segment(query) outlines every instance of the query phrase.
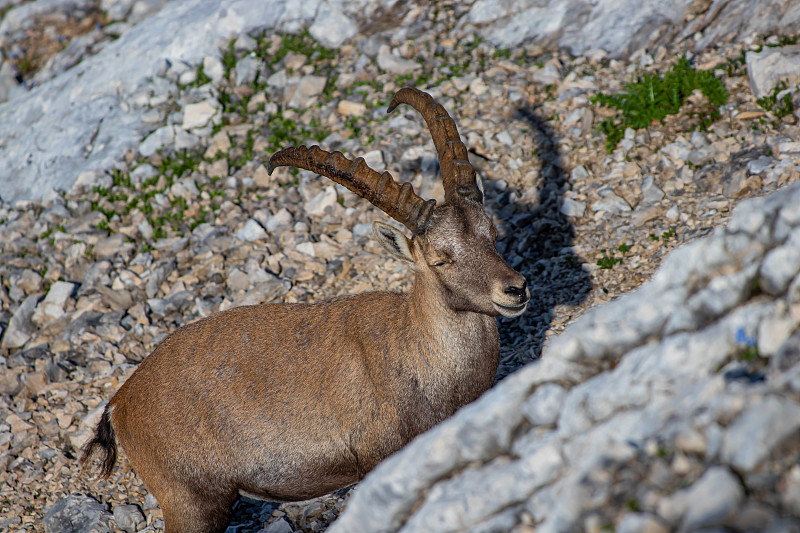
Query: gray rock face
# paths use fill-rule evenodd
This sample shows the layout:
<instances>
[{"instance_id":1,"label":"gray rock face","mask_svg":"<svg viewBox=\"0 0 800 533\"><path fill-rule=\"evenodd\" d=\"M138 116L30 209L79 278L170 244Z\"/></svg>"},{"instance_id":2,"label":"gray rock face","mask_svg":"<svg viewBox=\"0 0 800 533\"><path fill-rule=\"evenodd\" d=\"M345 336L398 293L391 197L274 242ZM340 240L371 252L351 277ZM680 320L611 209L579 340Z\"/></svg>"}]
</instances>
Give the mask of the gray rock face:
<instances>
[{"instance_id":1,"label":"gray rock face","mask_svg":"<svg viewBox=\"0 0 800 533\"><path fill-rule=\"evenodd\" d=\"M507 378L484 396L383 463L363 481L331 531L508 531L520 524L535 524L537 532L581 531L588 524L616 524L622 531L645 525L653 531L709 529L754 520L760 489L792 503L797 489L790 481L766 481L761 473L785 470L800 431L800 363L795 357L783 362L771 354L796 351L797 337L790 334L800 326L798 275L772 274L775 250L800 250L800 223L796 214L800 199L800 186L794 184L770 196L743 203L732 216L728 227L669 254L655 277L638 290L584 316L551 342L540 359ZM767 282L771 294L754 292L761 272L780 280ZM624 501L634 502L637 513L626 513ZM767 354L755 350L764 344Z\"/></svg>"},{"instance_id":2,"label":"gray rock face","mask_svg":"<svg viewBox=\"0 0 800 533\"><path fill-rule=\"evenodd\" d=\"M0 104L0 169L0 198L5 202L40 199L51 189L68 191L81 179L91 185L105 171L120 167L125 152L138 148L138 143L154 129L145 113L165 95L164 66L197 65L204 57L219 53L231 35L247 34L279 26L284 32L311 26L313 35L329 46L337 45L354 31L352 23L344 23L356 14L368 18L371 12L391 4L388 0L348 2L346 8L336 9L333 2L317 0L294 2L283 0L258 1L254 0L181 0L166 3L162 8L144 6L138 17L147 16L147 23L135 25L96 54L73 66L65 63L61 72L29 92L11 91L12 100ZM41 1L21 6L13 17L5 16L4 27L29 16L33 9L50 10ZM151 154L163 144L170 133L177 137L181 132L160 132L144 149ZM65 9L75 4L73 0L49 1Z\"/></svg>"},{"instance_id":3,"label":"gray rock face","mask_svg":"<svg viewBox=\"0 0 800 533\"><path fill-rule=\"evenodd\" d=\"M581 55L592 49L602 49L613 57L627 56L639 50L679 39L686 39L704 31L695 45L695 49L703 49L720 41L731 42L753 34L767 34L779 27L786 29L800 27L800 6L790 0L773 0L754 2L747 0L716 0L708 6L705 2L696 13L698 3L684 0L670 2L627 0L547 0L478 0L473 4L463 22L463 26L476 28L480 35L498 45L510 47L533 41L568 49L573 55ZM690 13L696 16L687 24L682 23Z\"/></svg>"}]
</instances>

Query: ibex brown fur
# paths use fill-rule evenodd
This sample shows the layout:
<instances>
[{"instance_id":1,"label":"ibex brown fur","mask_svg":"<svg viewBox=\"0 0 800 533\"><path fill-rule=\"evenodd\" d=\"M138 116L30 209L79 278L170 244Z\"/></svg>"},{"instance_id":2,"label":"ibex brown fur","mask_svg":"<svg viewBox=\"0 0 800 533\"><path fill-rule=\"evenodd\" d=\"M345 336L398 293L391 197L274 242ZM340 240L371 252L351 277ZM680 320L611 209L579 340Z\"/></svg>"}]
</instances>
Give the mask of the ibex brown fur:
<instances>
[{"instance_id":1,"label":"ibex brown fur","mask_svg":"<svg viewBox=\"0 0 800 533\"><path fill-rule=\"evenodd\" d=\"M496 230L482 207L483 192L450 116L427 94L407 87L396 94L389 109L407 102L423 115L431 131L440 158L446 201L440 207L415 195L409 184L398 185L389 173L380 174L368 168L360 158L355 161L316 148L289 148L273 155L269 166L291 165L321 173L371 201L413 232L412 239L387 224L375 223L375 236L392 255L412 265L416 277L411 293L373 292L312 304L274 304L234 308L180 328L160 343L112 398L81 458L85 464L97 448L104 452L103 474L109 475L116 460L116 437L133 467L162 507L167 533L224 531L239 493L272 501L301 500L319 496L359 481L383 459L490 388L498 365L499 341L495 316L516 317L524 311L530 297L523 277L509 267L495 250Z\"/></svg>"}]
</instances>

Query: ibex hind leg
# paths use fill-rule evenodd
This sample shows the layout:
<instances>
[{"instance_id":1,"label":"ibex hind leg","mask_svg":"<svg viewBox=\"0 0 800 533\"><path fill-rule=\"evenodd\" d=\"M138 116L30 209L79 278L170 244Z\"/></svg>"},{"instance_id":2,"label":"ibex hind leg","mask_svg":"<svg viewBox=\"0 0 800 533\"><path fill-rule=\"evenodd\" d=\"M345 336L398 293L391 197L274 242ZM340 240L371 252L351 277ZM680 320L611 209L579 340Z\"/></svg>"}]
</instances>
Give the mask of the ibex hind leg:
<instances>
[{"instance_id":1,"label":"ibex hind leg","mask_svg":"<svg viewBox=\"0 0 800 533\"><path fill-rule=\"evenodd\" d=\"M195 491L181 489L173 486L168 493L160 495L153 493L162 508L165 525L165 533L223 533L229 524L232 514L232 508L236 498L235 494L222 496L211 493L200 494Z\"/></svg>"}]
</instances>

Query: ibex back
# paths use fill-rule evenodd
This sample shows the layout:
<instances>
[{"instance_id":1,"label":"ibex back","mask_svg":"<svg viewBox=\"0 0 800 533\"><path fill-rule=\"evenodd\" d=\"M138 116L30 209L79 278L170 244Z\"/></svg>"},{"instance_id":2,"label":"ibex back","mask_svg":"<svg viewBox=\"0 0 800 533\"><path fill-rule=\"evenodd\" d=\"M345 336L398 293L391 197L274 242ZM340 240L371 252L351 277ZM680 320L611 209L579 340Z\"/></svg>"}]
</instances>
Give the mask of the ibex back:
<instances>
[{"instance_id":1,"label":"ibex back","mask_svg":"<svg viewBox=\"0 0 800 533\"><path fill-rule=\"evenodd\" d=\"M406 87L396 94L388 110L407 102L423 115L431 132L440 160L446 200L440 207L415 195L409 184L398 185L389 173L377 174L360 158L352 162L339 153L304 146L282 150L272 156L269 167L292 165L324 175L372 202L411 231L412 237L386 224L374 223L375 235L389 253L413 266L415 278L411 293L373 292L312 304L274 304L234 308L180 328L160 343L112 398L81 458L85 464L97 448L104 452L103 473L108 477L115 463L117 438L132 466L162 507L167 533L224 531L238 493L273 501L302 500L321 495L357 482L383 459L490 388L498 366L499 344L495 316L516 317L525 310L530 296L524 278L505 263L495 249L496 230L482 208L483 192L452 119L427 93Z\"/></svg>"}]
</instances>

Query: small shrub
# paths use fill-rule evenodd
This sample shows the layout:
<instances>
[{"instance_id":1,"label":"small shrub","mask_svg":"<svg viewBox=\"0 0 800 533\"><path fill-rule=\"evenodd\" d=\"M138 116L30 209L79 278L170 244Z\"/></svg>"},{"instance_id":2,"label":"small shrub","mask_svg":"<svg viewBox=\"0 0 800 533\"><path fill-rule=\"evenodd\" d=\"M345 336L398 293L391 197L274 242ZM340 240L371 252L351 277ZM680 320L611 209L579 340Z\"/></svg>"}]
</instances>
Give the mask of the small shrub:
<instances>
[{"instance_id":1,"label":"small shrub","mask_svg":"<svg viewBox=\"0 0 800 533\"><path fill-rule=\"evenodd\" d=\"M644 73L626 85L625 92L615 95L599 93L592 98L592 102L620 110L622 115L612 119L606 119L599 124L599 130L606 135L606 149L611 154L624 135L625 128L641 129L647 127L655 120L662 120L668 115L677 114L688 96L695 90L700 90L714 106L724 105L728 99L728 94L723 82L713 76L711 71L695 70L687 58L683 55L662 78L657 74ZM712 119L718 118L719 114L716 110L712 112Z\"/></svg>"}]
</instances>

